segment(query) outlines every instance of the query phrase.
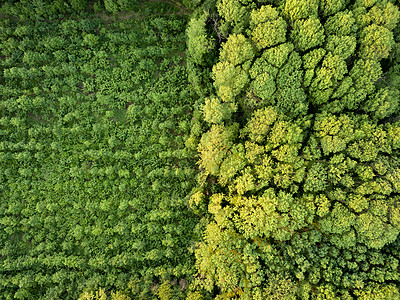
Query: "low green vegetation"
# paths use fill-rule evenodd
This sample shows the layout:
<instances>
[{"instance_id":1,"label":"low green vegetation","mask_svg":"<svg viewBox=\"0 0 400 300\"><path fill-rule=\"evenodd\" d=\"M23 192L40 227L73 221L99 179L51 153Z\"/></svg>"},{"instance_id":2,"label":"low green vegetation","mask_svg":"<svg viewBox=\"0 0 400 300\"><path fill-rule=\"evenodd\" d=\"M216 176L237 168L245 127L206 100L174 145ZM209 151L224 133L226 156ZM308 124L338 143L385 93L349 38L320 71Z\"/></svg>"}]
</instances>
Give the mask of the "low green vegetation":
<instances>
[{"instance_id":1,"label":"low green vegetation","mask_svg":"<svg viewBox=\"0 0 400 300\"><path fill-rule=\"evenodd\" d=\"M400 21L399 2L388 0L166 0L158 1L104 0L10 1L0 2L0 299L321 299L400 299L400 105Z\"/></svg>"},{"instance_id":2,"label":"low green vegetation","mask_svg":"<svg viewBox=\"0 0 400 300\"><path fill-rule=\"evenodd\" d=\"M15 14L1 18L0 139L0 299L77 299L82 293L102 287L105 291L122 290L132 297L151 298L162 281L174 281L181 291L185 290L194 271L194 258L188 249L194 237L193 229L198 221L188 207L186 197L194 186L194 154L183 147L190 130L194 98L188 86L185 64L185 29L187 17L168 13L176 11L174 6L157 5L152 8L150 3L139 7L137 12L114 16L103 12L86 16L57 18L51 21L44 18L26 16L24 21L17 19L25 12L17 10L23 7L13 6ZM153 12L165 8L163 16Z\"/></svg>"}]
</instances>

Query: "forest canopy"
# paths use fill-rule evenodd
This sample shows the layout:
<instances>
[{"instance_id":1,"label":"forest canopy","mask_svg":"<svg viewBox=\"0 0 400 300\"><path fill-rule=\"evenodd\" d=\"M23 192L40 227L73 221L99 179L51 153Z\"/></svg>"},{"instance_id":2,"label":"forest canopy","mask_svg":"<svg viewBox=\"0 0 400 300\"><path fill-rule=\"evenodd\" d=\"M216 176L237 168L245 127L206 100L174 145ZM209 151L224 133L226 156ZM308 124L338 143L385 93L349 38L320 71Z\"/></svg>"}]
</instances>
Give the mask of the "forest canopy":
<instances>
[{"instance_id":1,"label":"forest canopy","mask_svg":"<svg viewBox=\"0 0 400 300\"><path fill-rule=\"evenodd\" d=\"M0 258L0 294L5 299L374 299L400 299L400 107L400 3L393 0L167 0L159 1L101 0L3 1L0 10Z\"/></svg>"},{"instance_id":2,"label":"forest canopy","mask_svg":"<svg viewBox=\"0 0 400 300\"><path fill-rule=\"evenodd\" d=\"M192 130L191 140L197 140L199 145L189 145L199 152L197 186L190 203L205 219L203 239L195 250L197 274L195 284L212 293L218 290L217 299L399 299L398 248L399 224L399 117L399 8L393 1L256 1L222 0L216 2L216 9L194 16L188 27L188 55L189 77L204 100L195 119L203 128L202 132ZM201 48L195 43L194 27L204 40L217 42L213 49ZM199 56L206 58L207 54L217 56L211 63L199 60ZM212 86L202 84L212 79ZM206 65L210 73L203 71Z\"/></svg>"}]
</instances>

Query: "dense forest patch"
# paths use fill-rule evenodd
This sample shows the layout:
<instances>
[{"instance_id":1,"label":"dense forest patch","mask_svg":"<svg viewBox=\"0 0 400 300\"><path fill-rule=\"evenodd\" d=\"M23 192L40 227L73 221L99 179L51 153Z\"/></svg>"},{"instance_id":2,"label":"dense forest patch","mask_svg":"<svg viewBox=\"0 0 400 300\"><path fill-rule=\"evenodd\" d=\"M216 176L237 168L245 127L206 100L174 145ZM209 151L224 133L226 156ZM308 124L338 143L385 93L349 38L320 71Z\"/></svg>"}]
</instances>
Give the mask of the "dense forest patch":
<instances>
[{"instance_id":1,"label":"dense forest patch","mask_svg":"<svg viewBox=\"0 0 400 300\"><path fill-rule=\"evenodd\" d=\"M399 299L399 199L399 94L399 9L392 1L260 1L218 0L215 11L201 12L188 24L189 75L204 101L196 119L202 130L192 131L190 146L199 152L198 188L191 198L191 206L205 217L204 240L196 251L197 284L222 299L230 298L255 299ZM209 60L210 53L217 53L217 59Z\"/></svg>"},{"instance_id":2,"label":"dense forest patch","mask_svg":"<svg viewBox=\"0 0 400 300\"><path fill-rule=\"evenodd\" d=\"M0 296L5 299L353 299L400 299L400 184L400 108L400 49L399 2L394 0L152 0L145 1L125 0L7 0L0 3Z\"/></svg>"},{"instance_id":3,"label":"dense forest patch","mask_svg":"<svg viewBox=\"0 0 400 300\"><path fill-rule=\"evenodd\" d=\"M111 15L104 12L78 17L66 16L49 20L44 17L23 16L22 6L8 6L6 13L16 13L0 18L1 59L0 150L0 235L0 299L76 299L85 291L97 290L100 286L107 291L119 289L132 297L151 298L164 280L177 282L178 290L184 292L194 271L194 259L188 249L197 220L189 209L186 198L193 186L194 171L194 156L183 147L190 130L193 96L188 86L185 68L185 28L188 16L173 13L178 10L174 6L148 2L138 6L134 14Z\"/></svg>"}]
</instances>

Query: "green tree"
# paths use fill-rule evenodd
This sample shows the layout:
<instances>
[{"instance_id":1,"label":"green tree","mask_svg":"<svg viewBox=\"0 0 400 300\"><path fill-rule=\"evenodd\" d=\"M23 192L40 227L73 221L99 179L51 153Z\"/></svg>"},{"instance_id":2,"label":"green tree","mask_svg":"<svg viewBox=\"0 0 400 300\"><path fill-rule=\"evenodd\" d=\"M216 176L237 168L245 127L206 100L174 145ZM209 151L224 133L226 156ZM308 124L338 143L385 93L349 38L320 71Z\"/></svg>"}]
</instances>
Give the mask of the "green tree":
<instances>
[{"instance_id":1,"label":"green tree","mask_svg":"<svg viewBox=\"0 0 400 300\"><path fill-rule=\"evenodd\" d=\"M205 13L197 18L193 17L190 21L187 28L186 32L187 36L187 41L188 53L191 59L195 63L199 65L204 64L207 58L207 54L214 48L214 42L213 38L207 35L206 26L206 22L208 17L208 13Z\"/></svg>"},{"instance_id":2,"label":"green tree","mask_svg":"<svg viewBox=\"0 0 400 300\"><path fill-rule=\"evenodd\" d=\"M251 11L251 17L250 24L252 39L255 44L259 50L267 47L271 47L286 41L286 35L287 25L284 19L281 16L280 18L277 10L271 6L267 5L268 6L263 5L260 9Z\"/></svg>"}]
</instances>

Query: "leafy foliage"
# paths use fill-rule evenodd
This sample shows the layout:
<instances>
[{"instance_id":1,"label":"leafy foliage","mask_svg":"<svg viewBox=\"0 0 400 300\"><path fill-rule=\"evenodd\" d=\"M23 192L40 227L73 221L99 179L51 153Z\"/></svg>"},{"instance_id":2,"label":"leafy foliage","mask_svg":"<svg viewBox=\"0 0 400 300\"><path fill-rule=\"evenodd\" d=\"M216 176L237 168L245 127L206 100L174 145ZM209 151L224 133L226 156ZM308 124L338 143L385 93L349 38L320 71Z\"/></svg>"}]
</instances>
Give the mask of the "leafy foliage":
<instances>
[{"instance_id":1,"label":"leafy foliage","mask_svg":"<svg viewBox=\"0 0 400 300\"><path fill-rule=\"evenodd\" d=\"M196 249L197 286L215 294L217 298L262 299L399 299L399 238L398 205L399 147L398 142L399 124L398 37L399 8L391 1L304 1L300 0L260 1L221 0L217 4L220 21L210 36L223 34L225 41L219 46L219 60L208 67L213 70L214 90L209 90L203 105L204 133L199 139L198 149L201 171L191 203L205 219L204 239Z\"/></svg>"},{"instance_id":2,"label":"leafy foliage","mask_svg":"<svg viewBox=\"0 0 400 300\"><path fill-rule=\"evenodd\" d=\"M0 92L0 293L4 299L231 299L399 299L400 221L400 133L399 110L400 82L400 49L399 2L392 0L171 0L165 1L1 0L0 23L1 57Z\"/></svg>"},{"instance_id":3,"label":"leafy foliage","mask_svg":"<svg viewBox=\"0 0 400 300\"><path fill-rule=\"evenodd\" d=\"M194 270L193 258L188 248L196 233L192 230L198 219L189 211L186 196L192 188L195 176L193 155L184 147L185 139L190 132L193 95L188 88L184 57L186 16L160 16L139 10L144 18L108 16L102 13L78 18L70 17L39 20L38 15L22 19L22 3L8 4L1 8L7 16L0 19L1 58L0 145L0 294L2 299L92 299L124 299L128 297L146 299L161 295L162 282L175 282L175 294L183 298Z\"/></svg>"}]
</instances>

